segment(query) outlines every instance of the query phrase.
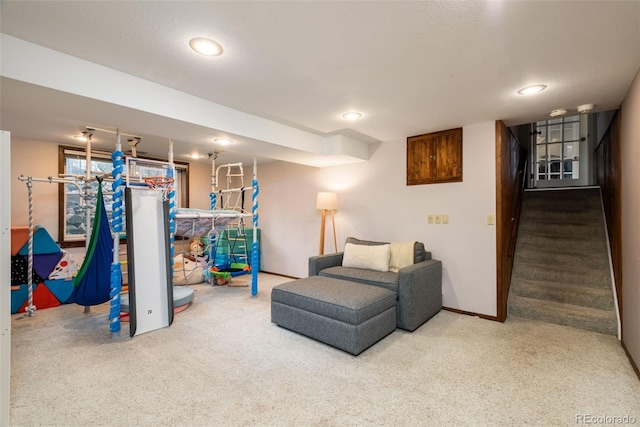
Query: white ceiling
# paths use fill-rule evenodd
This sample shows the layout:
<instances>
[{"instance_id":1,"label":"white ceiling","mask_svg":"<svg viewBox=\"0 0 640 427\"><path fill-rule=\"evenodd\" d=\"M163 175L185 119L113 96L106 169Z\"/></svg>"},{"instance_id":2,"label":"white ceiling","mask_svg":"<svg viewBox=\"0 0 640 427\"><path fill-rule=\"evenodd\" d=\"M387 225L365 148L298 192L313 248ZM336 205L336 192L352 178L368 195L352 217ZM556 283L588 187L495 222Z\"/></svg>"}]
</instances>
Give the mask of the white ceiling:
<instances>
[{"instance_id":1,"label":"white ceiling","mask_svg":"<svg viewBox=\"0 0 640 427\"><path fill-rule=\"evenodd\" d=\"M571 2L495 1L338 1L260 2L238 1L4 1L0 2L2 42L0 127L18 137L73 144L71 136L87 125L145 136L138 150L163 155L168 137L176 140L176 158L185 160L185 154L218 150L211 141L215 137L230 135L237 143L223 149L222 160L246 161L256 154L261 162L276 159L318 166L367 160L381 141L403 140L409 136L498 119L513 125L544 119L552 109L565 108L574 113L578 104L595 103L597 112L618 108L640 66L640 1ZM199 36L214 38L224 47L224 55L213 58L201 56L188 49L188 39ZM517 89L542 82L549 89L530 98L515 94ZM109 149L113 144L112 135L96 133L95 142ZM346 122L341 114L353 110L363 112L362 120Z\"/></svg>"}]
</instances>

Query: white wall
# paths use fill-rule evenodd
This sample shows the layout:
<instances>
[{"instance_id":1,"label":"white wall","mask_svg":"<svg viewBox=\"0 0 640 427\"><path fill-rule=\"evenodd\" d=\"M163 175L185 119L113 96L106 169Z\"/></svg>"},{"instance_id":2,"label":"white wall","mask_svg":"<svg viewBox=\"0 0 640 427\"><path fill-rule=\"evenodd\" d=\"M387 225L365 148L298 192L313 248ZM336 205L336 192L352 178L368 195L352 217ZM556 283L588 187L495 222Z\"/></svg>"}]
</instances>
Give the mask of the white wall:
<instances>
[{"instance_id":1,"label":"white wall","mask_svg":"<svg viewBox=\"0 0 640 427\"><path fill-rule=\"evenodd\" d=\"M496 241L495 226L486 225L486 214L495 214L495 122L487 122L463 127L463 182L412 186L406 186L406 139L383 143L368 162L351 165L319 169L278 162L262 165L258 171L260 186L260 226L262 230L262 270L298 277L307 277L308 257L318 253L320 214L315 208L315 198L318 191L337 191L339 208L336 212L336 224L339 250L343 250L345 237L352 236L365 239L391 241L422 240L435 258L443 261L443 282L444 306L491 316L496 316ZM426 219L428 213L448 213L449 225L428 225ZM325 253L334 251L329 221L325 243Z\"/></svg>"},{"instance_id":2,"label":"white wall","mask_svg":"<svg viewBox=\"0 0 640 427\"><path fill-rule=\"evenodd\" d=\"M336 214L337 230L342 230L346 217L342 214L343 199L342 189L322 184L318 174L322 169L282 162L273 162L258 166L259 193L258 198L259 229L261 227L261 270L297 277L307 277L308 256L318 254L319 245L320 213L314 209L317 191L332 190L339 190L338 201L340 209ZM334 251L330 248L327 252Z\"/></svg>"},{"instance_id":3,"label":"white wall","mask_svg":"<svg viewBox=\"0 0 640 427\"><path fill-rule=\"evenodd\" d=\"M9 192L11 184L11 167L10 160L11 145L9 132L0 131L0 253L0 371L0 426L9 426L10 393L11 329L11 289L9 285L11 280L10 270L11 262L11 246L10 229L11 225L10 210L11 210Z\"/></svg>"},{"instance_id":4,"label":"white wall","mask_svg":"<svg viewBox=\"0 0 640 427\"><path fill-rule=\"evenodd\" d=\"M623 341L627 349L633 358L637 367L640 363L640 169L638 165L640 158L640 123L638 119L640 115L640 69L621 107L621 176L622 187L621 196L622 206L621 210L622 220L622 251Z\"/></svg>"},{"instance_id":5,"label":"white wall","mask_svg":"<svg viewBox=\"0 0 640 427\"><path fill-rule=\"evenodd\" d=\"M46 142L14 138L11 142L11 163L12 167L11 186L11 216L12 226L28 226L29 222L28 196L27 185L17 179L20 175L44 178L49 176L58 177L58 145L50 142ZM58 240L58 184L34 182L33 187L34 224L45 227L54 240Z\"/></svg>"},{"instance_id":6,"label":"white wall","mask_svg":"<svg viewBox=\"0 0 640 427\"><path fill-rule=\"evenodd\" d=\"M210 206L209 194L211 189L211 165L209 164L197 162L192 162L189 166L189 207L196 209L203 209L208 210Z\"/></svg>"}]
</instances>

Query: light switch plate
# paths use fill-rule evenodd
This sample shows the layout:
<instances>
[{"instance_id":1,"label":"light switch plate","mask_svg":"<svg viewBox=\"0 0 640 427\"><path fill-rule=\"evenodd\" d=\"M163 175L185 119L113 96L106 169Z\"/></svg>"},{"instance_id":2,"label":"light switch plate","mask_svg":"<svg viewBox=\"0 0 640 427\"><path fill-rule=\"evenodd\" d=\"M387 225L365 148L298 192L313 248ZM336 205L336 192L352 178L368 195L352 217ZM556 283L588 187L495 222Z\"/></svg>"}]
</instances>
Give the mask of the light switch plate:
<instances>
[{"instance_id":1,"label":"light switch plate","mask_svg":"<svg viewBox=\"0 0 640 427\"><path fill-rule=\"evenodd\" d=\"M442 224L448 224L449 222L448 214L442 214Z\"/></svg>"}]
</instances>

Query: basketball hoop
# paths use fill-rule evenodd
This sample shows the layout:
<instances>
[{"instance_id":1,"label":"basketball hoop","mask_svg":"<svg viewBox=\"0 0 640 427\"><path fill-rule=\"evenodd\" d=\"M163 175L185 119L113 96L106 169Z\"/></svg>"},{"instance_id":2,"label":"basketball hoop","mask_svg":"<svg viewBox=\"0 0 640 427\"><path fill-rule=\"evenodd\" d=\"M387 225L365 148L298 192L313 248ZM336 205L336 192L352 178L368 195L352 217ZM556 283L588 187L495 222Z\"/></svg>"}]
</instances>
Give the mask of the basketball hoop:
<instances>
[{"instance_id":1,"label":"basketball hoop","mask_svg":"<svg viewBox=\"0 0 640 427\"><path fill-rule=\"evenodd\" d=\"M169 177L162 176L146 177L144 182L152 189L158 192L161 196L163 201L168 199L168 192L174 183L174 179Z\"/></svg>"}]
</instances>

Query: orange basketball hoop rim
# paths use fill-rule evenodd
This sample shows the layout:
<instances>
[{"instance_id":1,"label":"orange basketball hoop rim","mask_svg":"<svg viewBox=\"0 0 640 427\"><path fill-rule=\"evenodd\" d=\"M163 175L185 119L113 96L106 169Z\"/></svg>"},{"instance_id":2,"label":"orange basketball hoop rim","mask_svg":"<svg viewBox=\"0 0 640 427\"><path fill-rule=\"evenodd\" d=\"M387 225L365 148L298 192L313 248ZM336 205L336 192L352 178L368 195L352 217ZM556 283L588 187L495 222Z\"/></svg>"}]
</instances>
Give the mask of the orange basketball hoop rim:
<instances>
[{"instance_id":1,"label":"orange basketball hoop rim","mask_svg":"<svg viewBox=\"0 0 640 427\"><path fill-rule=\"evenodd\" d=\"M157 187L161 188L163 187L167 187L174 183L174 179L169 177L159 176L155 176L153 177L149 177L145 178L145 182L151 187Z\"/></svg>"},{"instance_id":2,"label":"orange basketball hoop rim","mask_svg":"<svg viewBox=\"0 0 640 427\"><path fill-rule=\"evenodd\" d=\"M167 192L174 182L173 178L162 176L154 176L152 177L148 177L144 179L145 183L153 190L161 191L165 197Z\"/></svg>"}]
</instances>

